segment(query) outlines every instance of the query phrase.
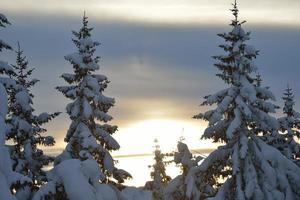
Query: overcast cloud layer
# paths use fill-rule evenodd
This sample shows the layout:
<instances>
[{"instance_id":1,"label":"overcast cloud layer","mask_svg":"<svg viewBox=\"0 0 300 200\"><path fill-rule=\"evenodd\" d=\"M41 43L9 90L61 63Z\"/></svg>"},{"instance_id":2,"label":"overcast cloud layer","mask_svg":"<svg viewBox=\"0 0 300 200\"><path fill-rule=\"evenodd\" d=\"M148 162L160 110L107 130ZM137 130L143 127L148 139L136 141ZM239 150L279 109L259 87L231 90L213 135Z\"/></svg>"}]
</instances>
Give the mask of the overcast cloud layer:
<instances>
[{"instance_id":1,"label":"overcast cloud layer","mask_svg":"<svg viewBox=\"0 0 300 200\"><path fill-rule=\"evenodd\" d=\"M137 1L112 1L108 4L103 1L90 1L89 6L80 1L66 1L60 4L53 1L43 1L44 9L39 8L42 1L15 1L1 0L5 13L13 25L1 32L1 37L16 47L16 40L20 42L32 66L36 67L35 76L41 80L35 89L37 111L64 111L67 101L54 87L66 84L58 77L63 73L71 71L71 66L63 59L64 55L71 53L75 50L71 40L71 30L77 30L81 25L82 10L88 10L90 25L94 27L93 38L102 42L96 53L102 57L100 73L107 75L111 82L105 94L116 98L116 105L111 111L115 119L113 123L120 125L120 131L126 126L140 120L162 118L188 120L202 109L197 106L202 102L202 97L226 86L213 75L217 72L213 66L214 60L210 57L221 52L217 46L222 42L215 34L229 30L228 24L230 20L229 3L219 0L210 1L204 4L200 1ZM299 48L300 44L299 11L300 5L299 1L269 1L262 3L258 1L243 1L241 13L243 17L248 16L250 24L245 24L245 30L252 30L252 40L249 42L262 51L256 62L266 85L270 86L277 97L278 105L282 106L281 95L288 82L294 88L297 104L296 108L300 110L300 64ZM54 120L55 126L49 124L49 131L53 133L58 137L63 137L69 124L66 113ZM199 18L202 23L193 23L198 20L199 15L205 15L207 19L213 15L218 23L206 23L203 19ZM263 13L268 16L263 18L275 22L263 27L262 15L253 16L253 13ZM168 10L160 16L149 16L152 8L156 12L158 8ZM4 53L4 58L12 63L15 55L11 52ZM176 21L177 13L184 19L181 24L169 23L171 19ZM202 13L198 11L206 7L213 11ZM279 8L288 4L293 5L284 10ZM179 8L183 10L180 14L174 11ZM195 10L188 16L188 9ZM67 12L59 12L54 14L55 9ZM276 22L282 15L286 18ZM137 11L142 6L145 12ZM227 23L221 24L225 19ZM113 9L119 9L114 13ZM259 8L257 12L252 11Z\"/></svg>"},{"instance_id":2,"label":"overcast cloud layer","mask_svg":"<svg viewBox=\"0 0 300 200\"><path fill-rule=\"evenodd\" d=\"M212 25L226 22L226 17L230 15L227 11L233 1L229 0L212 0L208 1L204 0L153 0L149 1L145 0L88 0L90 1L82 0L25 0L1 0L1 7L3 11L18 13L34 16L40 15L49 16L55 16L63 14L65 16L76 16L83 10L89 11L89 15L98 19L112 21L110 20L149 23L174 24L205 24ZM300 1L296 0L244 0L239 2L242 11L242 16L253 23L265 25L271 23L276 24L298 26L300 23Z\"/></svg>"}]
</instances>

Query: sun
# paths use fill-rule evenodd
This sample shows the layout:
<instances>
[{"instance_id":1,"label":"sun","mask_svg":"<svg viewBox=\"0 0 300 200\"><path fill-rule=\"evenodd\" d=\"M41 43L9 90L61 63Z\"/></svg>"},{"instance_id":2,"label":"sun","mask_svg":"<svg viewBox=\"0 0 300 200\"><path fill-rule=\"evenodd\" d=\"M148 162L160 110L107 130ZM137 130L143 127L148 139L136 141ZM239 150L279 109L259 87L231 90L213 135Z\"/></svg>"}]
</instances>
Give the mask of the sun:
<instances>
[{"instance_id":1,"label":"sun","mask_svg":"<svg viewBox=\"0 0 300 200\"><path fill-rule=\"evenodd\" d=\"M115 138L120 143L121 149L118 151L113 153L116 160L118 160L117 167L128 170L128 172L135 178L125 182L128 185L142 186L146 181L150 180L150 170L148 166L153 164L153 157L152 153L154 150L154 140L157 139L163 153L169 153L176 150L177 143L180 137L184 137L185 138L184 142L188 145L190 149L211 149L215 148L215 145L208 141L199 140L206 126L206 125L197 120L192 120L166 119L150 119L141 121L140 121L122 128L117 132ZM167 166L167 173L173 177L179 173L179 169L173 165Z\"/></svg>"},{"instance_id":2,"label":"sun","mask_svg":"<svg viewBox=\"0 0 300 200\"><path fill-rule=\"evenodd\" d=\"M120 142L121 150L115 154L138 154L149 153L153 152L154 140L157 139L160 145L163 152L170 152L176 149L177 142L181 137L185 138L185 142L192 148L202 149L209 148L213 148L213 146L210 142L200 141L200 138L204 131L205 127L199 123L195 122L179 120L175 119L151 119L149 120L140 121L123 128L121 128L115 137Z\"/></svg>"}]
</instances>

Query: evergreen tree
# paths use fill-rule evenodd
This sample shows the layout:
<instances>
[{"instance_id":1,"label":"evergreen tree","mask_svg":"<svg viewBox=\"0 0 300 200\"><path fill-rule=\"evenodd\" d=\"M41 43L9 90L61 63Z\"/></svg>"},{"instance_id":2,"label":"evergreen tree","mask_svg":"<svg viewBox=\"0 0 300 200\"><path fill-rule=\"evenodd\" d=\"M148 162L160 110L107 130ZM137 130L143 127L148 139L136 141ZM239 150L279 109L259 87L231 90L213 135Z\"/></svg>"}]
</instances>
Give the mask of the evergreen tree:
<instances>
[{"instance_id":1,"label":"evergreen tree","mask_svg":"<svg viewBox=\"0 0 300 200\"><path fill-rule=\"evenodd\" d=\"M10 25L10 23L6 17L6 16L0 13L0 27L4 28L8 25ZM0 52L4 50L2 49L11 50L12 50L11 46L1 39L0 40ZM4 66L1 66L1 70L5 69L4 68ZM7 66L5 67L9 69L9 66ZM2 63L4 61L1 61L1 65Z\"/></svg>"},{"instance_id":2,"label":"evergreen tree","mask_svg":"<svg viewBox=\"0 0 300 200\"><path fill-rule=\"evenodd\" d=\"M213 95L206 96L203 105L216 105L216 108L201 114L196 115L194 118L203 119L209 122L202 138L211 139L215 142L224 142L225 144L210 154L195 170L191 171L190 176L195 178L203 199L234 200L249 200L300 199L300 168L284 156L276 149L268 145L261 139L260 135L270 135L278 130L278 124L276 119L270 116L277 107L267 100L274 100L274 96L267 88L259 86L255 83L255 78L252 74L256 71L256 67L253 61L259 52L245 42L250 39L250 33L243 30L241 26L245 23L238 20L238 9L235 1L232 10L234 17L230 25L233 29L228 33L223 33L218 35L227 43L219 46L226 52L222 55L213 57L218 61L215 65L220 72L216 75L221 78L229 87ZM216 192L212 195L206 193L207 186L213 186Z\"/></svg>"},{"instance_id":3,"label":"evergreen tree","mask_svg":"<svg viewBox=\"0 0 300 200\"><path fill-rule=\"evenodd\" d=\"M68 159L55 166L54 168L47 173L48 179L48 183L42 186L32 199L35 200L128 200L123 197L119 190L116 189L113 185L107 184L102 184L98 181L104 179L100 172L99 164L95 160L89 159L82 161L78 159Z\"/></svg>"},{"instance_id":4,"label":"evergreen tree","mask_svg":"<svg viewBox=\"0 0 300 200\"><path fill-rule=\"evenodd\" d=\"M8 109L8 104L6 87L14 85L13 80L9 78L9 75L13 74L13 70L6 61L0 61L0 199L11 200L16 200L15 193L15 191L29 184L30 184L31 180L27 178L18 173L14 172L12 169L12 165L7 146L5 144L6 135L7 131L7 125L5 121L7 115ZM5 27L10 24L6 17L0 13L0 27ZM4 49L12 50L12 48L6 43L0 39L0 53Z\"/></svg>"},{"instance_id":5,"label":"evergreen tree","mask_svg":"<svg viewBox=\"0 0 300 200\"><path fill-rule=\"evenodd\" d=\"M178 142L177 146L177 150L174 154L174 161L178 167L180 167L182 173L173 179L171 181L166 188L166 199L171 200L175 200L179 199L184 200L195 199L199 199L200 192L196 186L197 185L189 185L189 181L187 177L189 171L193 168L199 165L197 164L204 158L201 156L196 156L198 157L193 156L188 147L182 140ZM189 191L188 188L188 184L189 186Z\"/></svg>"},{"instance_id":6,"label":"evergreen tree","mask_svg":"<svg viewBox=\"0 0 300 200\"><path fill-rule=\"evenodd\" d=\"M256 76L255 80L254 78L255 86L260 87L262 86L262 79L260 74L258 73L257 72Z\"/></svg>"},{"instance_id":7,"label":"evergreen tree","mask_svg":"<svg viewBox=\"0 0 300 200\"><path fill-rule=\"evenodd\" d=\"M13 70L9 64L7 62L0 60L0 72L1 84L7 89L13 86L14 84L13 80L8 77L12 74L13 74ZM2 14L0 12L0 27L2 28L6 28L7 25L10 25L10 23L6 17ZM4 50L12 50L12 47L4 41L1 38L0 40L0 52L2 52Z\"/></svg>"},{"instance_id":8,"label":"evergreen tree","mask_svg":"<svg viewBox=\"0 0 300 200\"><path fill-rule=\"evenodd\" d=\"M106 88L109 82L106 76L93 73L100 68L98 64L99 57L94 57L93 55L99 43L91 40L91 32L94 28L89 28L87 18L84 14L82 28L77 32L73 30L73 42L77 48L78 52L65 56L65 59L73 65L74 74L63 74L62 78L71 85L58 87L56 88L74 102L69 103L66 108L72 122L65 138L67 145L63 153L56 158L55 165L63 161L69 159L79 159L83 161L87 159L93 159L98 163L104 178L102 180L103 183L114 183L112 177L118 181L118 183L123 183L125 179L131 177L129 173L115 167L115 161L111 155L111 151L118 150L120 147L118 143L112 136L118 127L106 123L113 119L108 113L109 109L114 105L115 101L114 99L103 95L103 92ZM100 125L99 121L104 123Z\"/></svg>"},{"instance_id":9,"label":"evergreen tree","mask_svg":"<svg viewBox=\"0 0 300 200\"><path fill-rule=\"evenodd\" d=\"M279 134L275 135L269 139L269 143L279 150L288 158L292 160L298 164L299 166L300 152L300 147L299 143L295 140L295 138L300 139L300 113L299 113L294 110L295 100L294 102L294 97L292 89L288 86L286 90L285 91L283 98L284 102L283 112L285 116L278 119L280 126L280 128L281 134Z\"/></svg>"},{"instance_id":10,"label":"evergreen tree","mask_svg":"<svg viewBox=\"0 0 300 200\"><path fill-rule=\"evenodd\" d=\"M145 188L152 191L153 199L156 200L164 200L165 198L165 194L164 190L167 185L170 181L171 177L166 174L166 164L169 163L165 161L165 155L161 152L160 147L157 140L155 140L155 144L154 159L155 163L151 166L148 166L153 168L153 170L150 175L152 179L152 181L146 183Z\"/></svg>"},{"instance_id":11,"label":"evergreen tree","mask_svg":"<svg viewBox=\"0 0 300 200\"><path fill-rule=\"evenodd\" d=\"M10 154L13 165L13 170L26 176L32 180L32 186L26 195L30 195L30 193L36 191L42 184L46 182L46 173L42 168L50 164L55 159L52 157L44 154L43 150L40 149L39 146L53 146L55 142L53 136L43 136L42 134L46 132L46 129L41 126L48 122L58 115L58 112L53 114L43 113L39 115L34 115L33 100L34 96L31 91L32 87L39 81L36 79L29 79L34 69L29 69L27 60L25 56L23 56L23 52L18 45L16 64L12 65L14 72L11 76L14 80L16 84L9 92L9 115L7 120L8 124L8 128L7 139L14 143L10 146ZM18 196L25 196L24 192Z\"/></svg>"}]
</instances>

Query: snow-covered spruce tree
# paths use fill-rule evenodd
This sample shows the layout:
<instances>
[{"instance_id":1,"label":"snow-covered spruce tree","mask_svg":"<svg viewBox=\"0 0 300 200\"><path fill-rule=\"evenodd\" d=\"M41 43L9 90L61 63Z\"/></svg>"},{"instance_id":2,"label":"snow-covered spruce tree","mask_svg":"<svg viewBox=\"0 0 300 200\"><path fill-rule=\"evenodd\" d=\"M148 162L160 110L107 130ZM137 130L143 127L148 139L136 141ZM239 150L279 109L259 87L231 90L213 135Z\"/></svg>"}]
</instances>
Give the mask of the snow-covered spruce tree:
<instances>
[{"instance_id":1,"label":"snow-covered spruce tree","mask_svg":"<svg viewBox=\"0 0 300 200\"><path fill-rule=\"evenodd\" d=\"M165 198L165 188L172 178L166 174L166 166L169 162L165 161L165 156L166 155L161 152L160 147L157 140L155 140L155 144L154 159L155 163L151 166L148 167L152 168L152 170L150 174L152 181L148 181L145 186L145 189L150 190L152 191L152 195L154 200L164 200Z\"/></svg>"},{"instance_id":2,"label":"snow-covered spruce tree","mask_svg":"<svg viewBox=\"0 0 300 200\"><path fill-rule=\"evenodd\" d=\"M0 82L0 199L7 200L16 200L15 191L27 186L31 184L31 180L29 178L25 177L20 174L13 171L12 168L12 164L9 153L8 148L5 144L6 131L7 125L5 122L6 114L7 116L8 106L7 95L5 87Z\"/></svg>"},{"instance_id":3,"label":"snow-covered spruce tree","mask_svg":"<svg viewBox=\"0 0 300 200\"><path fill-rule=\"evenodd\" d=\"M91 35L92 28L88 28L88 20L84 14L82 28L77 32L73 31L74 36L73 41L78 50L76 53L65 56L65 59L73 65L74 74L63 74L62 78L71 85L58 87L56 88L66 96L73 101L67 105L66 109L72 121L64 141L68 143L63 153L57 157L55 163L56 165L65 160L70 159L78 159L82 160L91 159L95 160L98 164L104 176L102 183L114 183L112 177L118 181L118 183L123 183L125 179L130 178L130 174L125 171L115 167L115 162L110 153L111 151L120 149L119 144L112 136L118 127L107 124L113 118L106 112L115 104L115 99L104 96L103 93L109 82L106 76L93 73L100 68L98 64L99 57L93 57L96 47L99 43L92 40ZM99 122L103 122L101 125Z\"/></svg>"},{"instance_id":4,"label":"snow-covered spruce tree","mask_svg":"<svg viewBox=\"0 0 300 200\"><path fill-rule=\"evenodd\" d=\"M11 76L17 85L9 90L9 114L7 119L8 125L7 139L14 143L10 146L10 154L13 165L13 170L26 176L32 180L32 184L28 195L38 189L42 184L46 182L46 173L42 168L50 164L55 159L52 157L44 154L43 150L38 147L41 146L53 146L55 142L53 136L42 136L47 130L41 126L48 122L58 115L60 113L57 112L53 114L43 113L36 115L34 114L33 101L34 96L31 91L32 87L39 81L36 79L31 79L30 77L34 69L30 69L28 66L28 62L23 54L18 43L16 62L12 67L14 72ZM24 191L20 196L25 196Z\"/></svg>"},{"instance_id":5,"label":"snow-covered spruce tree","mask_svg":"<svg viewBox=\"0 0 300 200\"><path fill-rule=\"evenodd\" d=\"M6 17L6 16L0 13L0 27L4 28L8 25L10 25L10 23ZM0 52L4 50L2 49L12 50L11 46L1 39L0 40ZM1 67L4 69L5 66L2 66L3 61L1 61ZM6 68L9 69L9 67L8 67L9 65L7 65Z\"/></svg>"},{"instance_id":6,"label":"snow-covered spruce tree","mask_svg":"<svg viewBox=\"0 0 300 200\"><path fill-rule=\"evenodd\" d=\"M0 76L2 85L7 89L15 85L14 84L13 80L9 77L12 73L13 75L13 70L9 64L7 62L0 60ZM2 14L0 12L0 26L1 28L5 28L8 25L10 25L10 23L6 17ZM2 52L4 50L12 50L12 47L4 41L1 38L0 40L0 52Z\"/></svg>"},{"instance_id":7,"label":"snow-covered spruce tree","mask_svg":"<svg viewBox=\"0 0 300 200\"><path fill-rule=\"evenodd\" d=\"M31 182L30 179L25 177L20 174L13 171L12 169L12 165L7 146L5 144L7 129L7 125L5 121L7 114L8 110L8 106L7 93L6 89L3 84L7 85L8 82L12 83L13 81L8 76L12 74L13 70L6 61L0 61L0 199L7 200L16 200L14 194L15 190L16 190L27 185ZM6 17L0 13L0 27L6 27L6 25L10 24ZM0 53L4 49L13 49L6 43L0 39Z\"/></svg>"},{"instance_id":8,"label":"snow-covered spruce tree","mask_svg":"<svg viewBox=\"0 0 300 200\"><path fill-rule=\"evenodd\" d=\"M295 100L294 102L294 97L292 89L288 86L284 93L284 94L283 98L284 102L283 112L285 116L278 119L280 126L280 128L281 134L274 135L273 137L269 137L269 143L276 148L282 152L285 156L293 161L299 165L300 163L300 147L299 143L295 140L295 138L300 139L300 113L299 113L294 110Z\"/></svg>"},{"instance_id":9,"label":"snow-covered spruce tree","mask_svg":"<svg viewBox=\"0 0 300 200\"><path fill-rule=\"evenodd\" d=\"M116 188L109 184L103 184L99 183L99 180L103 180L105 177L100 172L99 164L95 160L89 159L82 161L78 159L68 159L55 166L52 170L47 173L48 183L42 186L38 192L34 196L33 200L127 200Z\"/></svg>"},{"instance_id":10,"label":"snow-covered spruce tree","mask_svg":"<svg viewBox=\"0 0 300 200\"><path fill-rule=\"evenodd\" d=\"M200 199L234 200L249 200L300 199L300 168L284 156L276 149L270 146L263 141L259 136L270 134L278 129L278 125L277 120L268 114L275 111L276 106L268 101L275 98L267 88L257 86L252 75L256 68L252 60L258 55L258 51L244 43L250 38L250 33L243 30L242 27L243 22L238 22L238 9L235 1L232 11L234 16L231 24L232 30L228 33L218 34L227 43L219 46L225 51L225 55L215 56L217 62L215 65L220 72L217 76L221 78L230 87L212 95L206 96L203 105L216 105L215 109L196 115L195 118L207 120L209 124L204 133L203 138L226 143L212 153L197 167L190 171L188 176L195 179L200 191L203 192ZM207 185L215 187L216 191L213 195L205 195Z\"/></svg>"},{"instance_id":11,"label":"snow-covered spruce tree","mask_svg":"<svg viewBox=\"0 0 300 200\"><path fill-rule=\"evenodd\" d=\"M256 79L255 77L254 82L255 86L260 87L262 86L262 79L260 73L257 73L256 75Z\"/></svg>"},{"instance_id":12,"label":"snow-covered spruce tree","mask_svg":"<svg viewBox=\"0 0 300 200\"><path fill-rule=\"evenodd\" d=\"M197 187L193 187L189 186L190 191L187 190L187 185L186 178L191 168L197 166L198 164L203 158L202 156L196 156L198 157L193 156L188 147L183 141L179 141L177 145L177 152L174 153L174 161L176 165L180 167L182 173L170 181L170 182L166 188L165 192L166 194L166 199L171 200L175 200L179 199L182 200L186 200L191 199L191 198L187 196L192 196L194 197L199 196L196 194L200 194ZM192 195L186 195L190 193L192 193Z\"/></svg>"}]
</instances>

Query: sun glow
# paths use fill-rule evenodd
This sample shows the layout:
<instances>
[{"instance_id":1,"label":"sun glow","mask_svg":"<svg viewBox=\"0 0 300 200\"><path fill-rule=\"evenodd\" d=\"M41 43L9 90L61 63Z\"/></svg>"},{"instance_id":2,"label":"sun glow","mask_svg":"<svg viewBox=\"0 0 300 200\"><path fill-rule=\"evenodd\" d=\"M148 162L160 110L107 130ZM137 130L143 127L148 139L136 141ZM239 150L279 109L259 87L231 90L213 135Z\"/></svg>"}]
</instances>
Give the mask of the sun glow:
<instances>
[{"instance_id":1,"label":"sun glow","mask_svg":"<svg viewBox=\"0 0 300 200\"><path fill-rule=\"evenodd\" d=\"M180 137L184 137L187 144L191 150L195 149L200 153L204 153L207 149L211 149L215 148L215 145L209 141L199 140L205 128L206 124L203 124L199 121L187 121L176 119L151 119L149 120L140 121L124 128L120 128L120 131L116 134L115 138L120 142L121 148L119 152L116 152L114 158L118 160L117 167L127 170L133 177L133 179L126 182L127 185L142 186L150 179L150 172L151 170L148 166L153 164L153 157L152 153L154 149L154 140L157 138L163 153L169 153L176 150L177 142ZM167 166L167 173L173 177L179 173L179 169L173 165ZM169 160L173 158L170 156Z\"/></svg>"},{"instance_id":2,"label":"sun glow","mask_svg":"<svg viewBox=\"0 0 300 200\"><path fill-rule=\"evenodd\" d=\"M180 137L184 137L187 144L189 144L190 148L205 149L214 148L214 145L210 142L204 141L200 141L200 138L204 130L204 125L198 122L185 121L173 119L149 119L151 120L140 121L123 128L117 133L115 137L119 141L121 146L121 150L116 154L136 154L151 153L153 150L154 140L157 139L159 143L163 152L170 152L176 149L176 144Z\"/></svg>"}]
</instances>

